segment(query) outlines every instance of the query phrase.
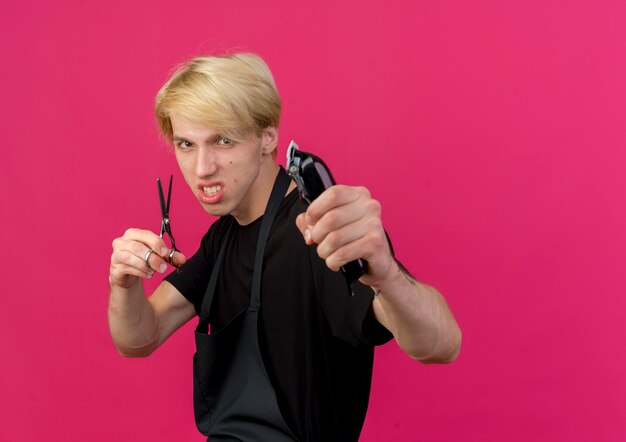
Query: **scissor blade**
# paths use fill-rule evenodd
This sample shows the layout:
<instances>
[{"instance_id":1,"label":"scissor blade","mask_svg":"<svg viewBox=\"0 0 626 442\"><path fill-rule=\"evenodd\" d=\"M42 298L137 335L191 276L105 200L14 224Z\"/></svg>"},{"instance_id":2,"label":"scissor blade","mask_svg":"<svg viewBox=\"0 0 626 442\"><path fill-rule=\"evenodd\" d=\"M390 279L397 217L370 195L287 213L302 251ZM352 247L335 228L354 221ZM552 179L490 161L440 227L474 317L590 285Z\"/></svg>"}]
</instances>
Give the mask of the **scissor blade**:
<instances>
[{"instance_id":1,"label":"scissor blade","mask_svg":"<svg viewBox=\"0 0 626 442\"><path fill-rule=\"evenodd\" d=\"M163 219L167 218L167 209L165 203L165 202L161 181L158 177L157 179L157 184L158 188L160 205L162 217Z\"/></svg>"},{"instance_id":2,"label":"scissor blade","mask_svg":"<svg viewBox=\"0 0 626 442\"><path fill-rule=\"evenodd\" d=\"M170 203L171 197L172 185L173 175L171 175L170 178L168 193L166 209L169 218Z\"/></svg>"}]
</instances>

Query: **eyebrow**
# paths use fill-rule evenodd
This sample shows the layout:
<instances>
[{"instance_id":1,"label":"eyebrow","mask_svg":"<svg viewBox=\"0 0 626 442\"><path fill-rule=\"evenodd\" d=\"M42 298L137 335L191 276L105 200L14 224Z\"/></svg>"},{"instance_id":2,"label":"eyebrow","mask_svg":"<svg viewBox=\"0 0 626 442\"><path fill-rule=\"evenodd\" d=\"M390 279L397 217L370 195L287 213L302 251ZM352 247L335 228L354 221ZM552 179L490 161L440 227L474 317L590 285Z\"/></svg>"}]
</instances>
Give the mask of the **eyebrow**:
<instances>
[{"instance_id":1,"label":"eyebrow","mask_svg":"<svg viewBox=\"0 0 626 442\"><path fill-rule=\"evenodd\" d=\"M193 142L183 137L176 135L175 134L172 138L173 143L174 142L178 142L183 141L193 144ZM213 143L215 142L221 138L223 138L223 136L217 133L208 138L209 143Z\"/></svg>"}]
</instances>

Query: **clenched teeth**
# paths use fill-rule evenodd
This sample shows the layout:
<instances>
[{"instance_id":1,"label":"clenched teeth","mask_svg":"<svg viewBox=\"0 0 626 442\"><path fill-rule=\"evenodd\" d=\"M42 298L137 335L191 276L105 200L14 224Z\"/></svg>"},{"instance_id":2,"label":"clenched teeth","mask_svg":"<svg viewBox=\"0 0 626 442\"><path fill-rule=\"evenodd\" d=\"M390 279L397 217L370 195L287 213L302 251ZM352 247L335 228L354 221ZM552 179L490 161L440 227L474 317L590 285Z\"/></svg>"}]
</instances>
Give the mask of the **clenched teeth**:
<instances>
[{"instance_id":1,"label":"clenched teeth","mask_svg":"<svg viewBox=\"0 0 626 442\"><path fill-rule=\"evenodd\" d=\"M202 189L204 193L205 194L209 196L213 196L218 193L221 189L221 186L217 185L216 186L204 187Z\"/></svg>"}]
</instances>

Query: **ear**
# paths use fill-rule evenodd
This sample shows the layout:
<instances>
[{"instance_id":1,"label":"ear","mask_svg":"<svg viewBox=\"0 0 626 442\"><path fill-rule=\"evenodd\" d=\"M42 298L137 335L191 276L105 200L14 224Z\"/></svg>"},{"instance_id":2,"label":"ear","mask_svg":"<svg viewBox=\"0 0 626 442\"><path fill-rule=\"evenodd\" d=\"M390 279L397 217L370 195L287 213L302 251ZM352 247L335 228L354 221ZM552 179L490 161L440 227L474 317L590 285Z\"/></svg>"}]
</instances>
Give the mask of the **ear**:
<instances>
[{"instance_id":1,"label":"ear","mask_svg":"<svg viewBox=\"0 0 626 442\"><path fill-rule=\"evenodd\" d=\"M263 130L261 137L262 147L262 154L270 154L275 151L277 146L278 140L278 132L277 128L273 127L268 127Z\"/></svg>"}]
</instances>

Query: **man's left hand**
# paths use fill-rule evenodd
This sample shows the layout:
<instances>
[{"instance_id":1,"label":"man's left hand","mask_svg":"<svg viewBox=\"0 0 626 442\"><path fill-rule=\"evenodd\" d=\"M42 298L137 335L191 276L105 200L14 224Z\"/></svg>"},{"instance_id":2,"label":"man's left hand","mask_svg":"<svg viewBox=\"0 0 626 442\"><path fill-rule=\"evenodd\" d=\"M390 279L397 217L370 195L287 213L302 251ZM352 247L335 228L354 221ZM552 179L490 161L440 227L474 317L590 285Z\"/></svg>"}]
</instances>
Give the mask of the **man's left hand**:
<instances>
[{"instance_id":1,"label":"man's left hand","mask_svg":"<svg viewBox=\"0 0 626 442\"><path fill-rule=\"evenodd\" d=\"M295 221L307 244L318 243L317 252L331 270L336 271L349 262L361 258L368 262L367 273L359 279L364 284L375 287L381 284L395 264L381 220L381 204L370 196L370 192L364 187L356 187L341 185L336 185L327 189L308 207L307 211L299 215Z\"/></svg>"}]
</instances>

